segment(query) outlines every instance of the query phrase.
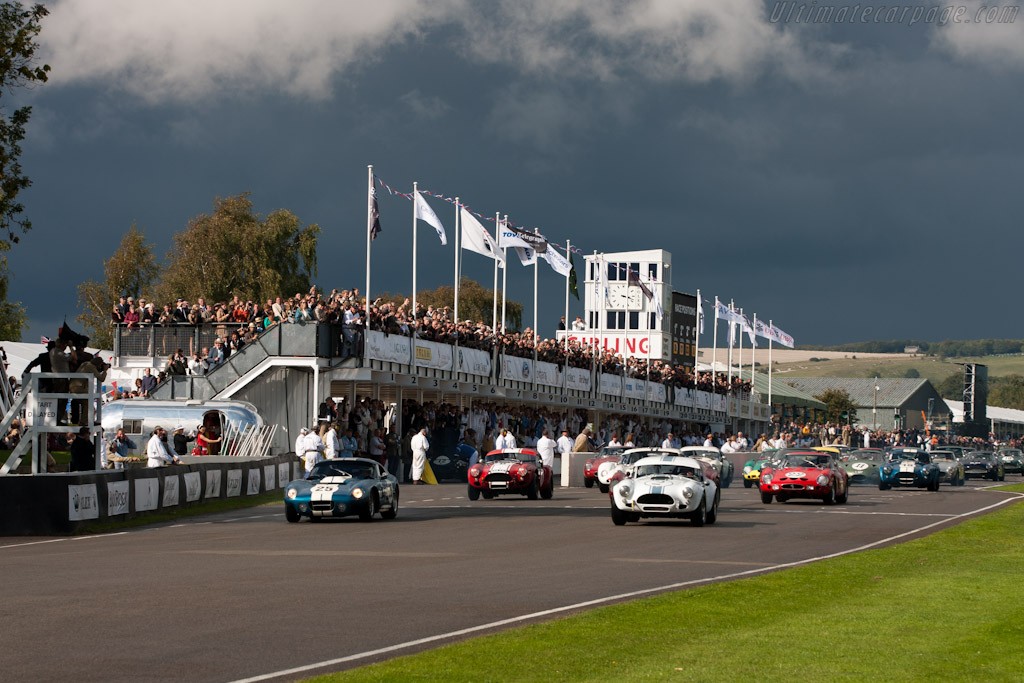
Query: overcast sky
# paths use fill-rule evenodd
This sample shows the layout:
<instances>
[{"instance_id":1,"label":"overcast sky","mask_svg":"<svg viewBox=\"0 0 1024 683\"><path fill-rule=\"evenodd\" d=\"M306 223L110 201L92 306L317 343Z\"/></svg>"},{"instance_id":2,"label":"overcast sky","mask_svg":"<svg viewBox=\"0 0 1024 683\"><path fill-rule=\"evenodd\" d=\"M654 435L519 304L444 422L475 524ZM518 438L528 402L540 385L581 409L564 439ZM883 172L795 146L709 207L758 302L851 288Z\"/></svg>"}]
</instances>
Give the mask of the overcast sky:
<instances>
[{"instance_id":1,"label":"overcast sky","mask_svg":"<svg viewBox=\"0 0 1024 683\"><path fill-rule=\"evenodd\" d=\"M587 252L663 248L673 253L672 288L731 300L809 344L896 338L1024 337L1024 322L1008 299L1020 291L1024 162L1024 17L1002 24L974 21L979 3L968 1L958 23L927 15L933 5L899 5L903 15L840 16L838 3L831 21L797 22L800 5L749 0L667 1L562 0L295 2L254 0L164 3L52 2L39 39L52 79L17 100L34 108L21 162L34 184L22 197L34 228L10 254L13 274L10 298L28 307L31 341L77 315L76 285L102 276L102 266L133 222L143 229L161 258L191 217L211 211L214 198L249 191L259 213L284 208L321 227L318 285L343 288L364 285L366 164L386 182L409 193L412 183L462 200L482 214L502 213L562 244L567 238ZM409 291L411 284L411 209L406 199L380 194L383 233L374 246L374 290ZM453 254L421 223L418 286L451 284ZM563 280L542 263L541 334L551 334L561 313ZM532 320L532 270L514 264L509 274L511 297L523 301ZM465 273L490 287L489 260L467 252ZM450 205L429 200L451 231Z\"/></svg>"}]
</instances>

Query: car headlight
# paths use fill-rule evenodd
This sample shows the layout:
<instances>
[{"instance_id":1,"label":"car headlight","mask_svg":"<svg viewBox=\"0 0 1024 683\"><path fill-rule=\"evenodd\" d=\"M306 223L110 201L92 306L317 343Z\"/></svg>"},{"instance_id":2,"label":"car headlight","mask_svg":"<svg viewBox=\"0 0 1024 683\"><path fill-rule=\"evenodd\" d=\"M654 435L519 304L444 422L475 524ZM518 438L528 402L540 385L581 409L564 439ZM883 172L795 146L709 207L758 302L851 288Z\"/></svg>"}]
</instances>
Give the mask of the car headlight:
<instances>
[{"instance_id":1,"label":"car headlight","mask_svg":"<svg viewBox=\"0 0 1024 683\"><path fill-rule=\"evenodd\" d=\"M286 492L286 496L289 500L293 500L297 497L298 493L295 488L288 488Z\"/></svg>"},{"instance_id":2,"label":"car headlight","mask_svg":"<svg viewBox=\"0 0 1024 683\"><path fill-rule=\"evenodd\" d=\"M629 496L631 492L631 487L627 484L621 484L616 489L621 496L625 497Z\"/></svg>"},{"instance_id":3,"label":"car headlight","mask_svg":"<svg viewBox=\"0 0 1024 683\"><path fill-rule=\"evenodd\" d=\"M817 482L818 486L826 486L829 482L829 478L825 475L821 475L817 478Z\"/></svg>"},{"instance_id":4,"label":"car headlight","mask_svg":"<svg viewBox=\"0 0 1024 683\"><path fill-rule=\"evenodd\" d=\"M884 467L883 466L882 470L885 474L889 474L892 472L892 468L888 466Z\"/></svg>"},{"instance_id":5,"label":"car headlight","mask_svg":"<svg viewBox=\"0 0 1024 683\"><path fill-rule=\"evenodd\" d=\"M357 499L361 499L364 495L364 491L360 488L355 488L352 492L352 494L353 498Z\"/></svg>"},{"instance_id":6,"label":"car headlight","mask_svg":"<svg viewBox=\"0 0 1024 683\"><path fill-rule=\"evenodd\" d=\"M770 484L772 481L772 475L769 471L769 473L765 473L762 478L762 481L766 484Z\"/></svg>"},{"instance_id":7,"label":"car headlight","mask_svg":"<svg viewBox=\"0 0 1024 683\"><path fill-rule=\"evenodd\" d=\"M745 465L743 468L743 473L745 474L751 471L752 467L749 465Z\"/></svg>"},{"instance_id":8,"label":"car headlight","mask_svg":"<svg viewBox=\"0 0 1024 683\"><path fill-rule=\"evenodd\" d=\"M481 468L475 464L470 470L469 473L471 477L476 478L480 476L481 472Z\"/></svg>"}]
</instances>

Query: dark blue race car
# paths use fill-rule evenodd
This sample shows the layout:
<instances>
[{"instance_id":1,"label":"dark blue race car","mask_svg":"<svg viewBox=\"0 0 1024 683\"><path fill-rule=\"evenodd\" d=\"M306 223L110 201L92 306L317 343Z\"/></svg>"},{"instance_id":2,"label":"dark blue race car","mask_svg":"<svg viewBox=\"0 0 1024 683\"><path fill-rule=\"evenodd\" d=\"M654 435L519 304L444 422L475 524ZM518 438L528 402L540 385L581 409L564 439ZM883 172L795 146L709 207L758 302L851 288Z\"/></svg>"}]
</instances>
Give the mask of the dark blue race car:
<instances>
[{"instance_id":1,"label":"dark blue race car","mask_svg":"<svg viewBox=\"0 0 1024 683\"><path fill-rule=\"evenodd\" d=\"M304 516L316 521L326 518L335 518L357 514L362 521L371 521L378 511L384 519L394 519L397 515L399 499L399 488L397 479L389 473L376 461L362 458L338 458L319 462L313 468L308 478L290 482L285 488L284 497L286 518L288 522L297 522Z\"/></svg>"},{"instance_id":2,"label":"dark blue race car","mask_svg":"<svg viewBox=\"0 0 1024 683\"><path fill-rule=\"evenodd\" d=\"M894 487L912 487L925 488L930 491L938 491L942 475L941 471L938 465L931 462L930 454L923 450L915 449L900 449L890 452L887 460L879 472L879 490L887 490Z\"/></svg>"}]
</instances>

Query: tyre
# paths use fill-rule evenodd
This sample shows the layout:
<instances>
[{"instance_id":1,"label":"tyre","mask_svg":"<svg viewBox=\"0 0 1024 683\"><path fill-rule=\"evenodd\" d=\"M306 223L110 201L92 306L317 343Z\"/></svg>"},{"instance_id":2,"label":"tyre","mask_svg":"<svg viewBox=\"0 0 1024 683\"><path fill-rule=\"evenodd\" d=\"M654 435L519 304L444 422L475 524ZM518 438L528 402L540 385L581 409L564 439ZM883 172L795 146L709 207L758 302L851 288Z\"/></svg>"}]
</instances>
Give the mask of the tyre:
<instances>
[{"instance_id":1,"label":"tyre","mask_svg":"<svg viewBox=\"0 0 1024 683\"><path fill-rule=\"evenodd\" d=\"M554 486L553 483L553 477L549 482L547 487L541 489L540 494L542 499L548 500L552 499Z\"/></svg>"},{"instance_id":2,"label":"tyre","mask_svg":"<svg viewBox=\"0 0 1024 683\"><path fill-rule=\"evenodd\" d=\"M957 486L964 486L966 481L966 479L965 475L961 473L958 479Z\"/></svg>"},{"instance_id":3,"label":"tyre","mask_svg":"<svg viewBox=\"0 0 1024 683\"><path fill-rule=\"evenodd\" d=\"M788 496L787 496L779 494L775 496L776 501L781 504L786 502L789 500Z\"/></svg>"},{"instance_id":4,"label":"tyre","mask_svg":"<svg viewBox=\"0 0 1024 683\"><path fill-rule=\"evenodd\" d=\"M830 487L829 491L823 502L827 505L834 505L837 501L834 481Z\"/></svg>"},{"instance_id":5,"label":"tyre","mask_svg":"<svg viewBox=\"0 0 1024 683\"><path fill-rule=\"evenodd\" d=\"M399 494L396 489L393 503L390 509L385 511L381 511L381 518L388 520L394 520L397 516L399 501Z\"/></svg>"},{"instance_id":6,"label":"tyre","mask_svg":"<svg viewBox=\"0 0 1024 683\"><path fill-rule=\"evenodd\" d=\"M936 492L940 490L940 480L937 476L931 481L929 483L928 490Z\"/></svg>"},{"instance_id":7,"label":"tyre","mask_svg":"<svg viewBox=\"0 0 1024 683\"><path fill-rule=\"evenodd\" d=\"M495 494L491 491L487 490L482 490L481 493L482 497L486 500L490 500L494 498L495 498Z\"/></svg>"},{"instance_id":8,"label":"tyre","mask_svg":"<svg viewBox=\"0 0 1024 683\"><path fill-rule=\"evenodd\" d=\"M752 485L752 480L744 479L743 484L745 488L751 488L753 484Z\"/></svg>"},{"instance_id":9,"label":"tyre","mask_svg":"<svg viewBox=\"0 0 1024 683\"><path fill-rule=\"evenodd\" d=\"M772 493L762 491L760 494L762 503L765 504L771 504L773 499Z\"/></svg>"},{"instance_id":10,"label":"tyre","mask_svg":"<svg viewBox=\"0 0 1024 683\"><path fill-rule=\"evenodd\" d=\"M372 522L375 514L376 514L378 506L376 491L372 491L366 505L359 512L359 519L364 522Z\"/></svg>"},{"instance_id":11,"label":"tyre","mask_svg":"<svg viewBox=\"0 0 1024 683\"><path fill-rule=\"evenodd\" d=\"M287 522L292 523L297 523L301 517L298 511L294 506L290 505L285 505L285 514Z\"/></svg>"},{"instance_id":12,"label":"tyre","mask_svg":"<svg viewBox=\"0 0 1024 683\"><path fill-rule=\"evenodd\" d=\"M882 481L879 481L879 490L884 491L888 490L892 487L889 484Z\"/></svg>"},{"instance_id":13,"label":"tyre","mask_svg":"<svg viewBox=\"0 0 1024 683\"><path fill-rule=\"evenodd\" d=\"M848 485L847 485L842 494L835 497L836 503L841 504L846 504L848 500L848 496L849 492Z\"/></svg>"},{"instance_id":14,"label":"tyre","mask_svg":"<svg viewBox=\"0 0 1024 683\"><path fill-rule=\"evenodd\" d=\"M530 485L528 489L526 494L528 499L533 500L538 499L539 495L539 486L536 475Z\"/></svg>"},{"instance_id":15,"label":"tyre","mask_svg":"<svg viewBox=\"0 0 1024 683\"><path fill-rule=\"evenodd\" d=\"M481 491L477 488L470 485L468 487L467 496L470 501L477 501L480 497Z\"/></svg>"},{"instance_id":16,"label":"tyre","mask_svg":"<svg viewBox=\"0 0 1024 683\"><path fill-rule=\"evenodd\" d=\"M718 492L717 492L713 503L712 508L707 514L706 521L707 524L714 524L717 520L717 516L719 508L720 502L720 496Z\"/></svg>"},{"instance_id":17,"label":"tyre","mask_svg":"<svg viewBox=\"0 0 1024 683\"><path fill-rule=\"evenodd\" d=\"M610 486L608 485L599 483L598 485L601 493L607 494L609 491Z\"/></svg>"},{"instance_id":18,"label":"tyre","mask_svg":"<svg viewBox=\"0 0 1024 683\"><path fill-rule=\"evenodd\" d=\"M730 487L733 480L733 472L730 472L728 477L722 479L722 488L726 488Z\"/></svg>"},{"instance_id":19,"label":"tyre","mask_svg":"<svg viewBox=\"0 0 1024 683\"><path fill-rule=\"evenodd\" d=\"M1005 481L1005 471L1001 472L998 478L999 481Z\"/></svg>"},{"instance_id":20,"label":"tyre","mask_svg":"<svg viewBox=\"0 0 1024 683\"><path fill-rule=\"evenodd\" d=\"M613 523L618 526L626 525L627 519L627 513L619 509L613 501L611 504L611 516Z\"/></svg>"},{"instance_id":21,"label":"tyre","mask_svg":"<svg viewBox=\"0 0 1024 683\"><path fill-rule=\"evenodd\" d=\"M585 479L584 484L586 488L593 488L594 484L594 480L592 479Z\"/></svg>"},{"instance_id":22,"label":"tyre","mask_svg":"<svg viewBox=\"0 0 1024 683\"><path fill-rule=\"evenodd\" d=\"M692 526L701 527L705 525L707 518L706 503L705 498L703 495L695 511L691 515L690 519Z\"/></svg>"}]
</instances>

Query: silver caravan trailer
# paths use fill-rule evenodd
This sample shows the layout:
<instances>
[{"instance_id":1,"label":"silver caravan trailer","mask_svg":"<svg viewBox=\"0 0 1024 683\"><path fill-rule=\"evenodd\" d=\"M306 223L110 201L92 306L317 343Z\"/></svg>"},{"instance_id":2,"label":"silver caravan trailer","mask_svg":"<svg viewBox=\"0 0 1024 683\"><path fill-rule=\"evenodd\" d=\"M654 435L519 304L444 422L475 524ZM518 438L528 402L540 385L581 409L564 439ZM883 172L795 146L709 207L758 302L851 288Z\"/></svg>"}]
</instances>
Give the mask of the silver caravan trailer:
<instances>
[{"instance_id":1,"label":"silver caravan trailer","mask_svg":"<svg viewBox=\"0 0 1024 683\"><path fill-rule=\"evenodd\" d=\"M201 425L214 429L217 435L223 435L229 424L233 431L241 431L252 425L262 427L264 422L253 404L242 401L185 401L138 399L124 399L105 404L102 408L102 422L104 438L112 438L118 428L123 428L127 437L135 443L138 448L130 450L133 455L144 454L148 440L156 426L163 426L170 434L178 424L182 425L187 433L195 433Z\"/></svg>"}]
</instances>

